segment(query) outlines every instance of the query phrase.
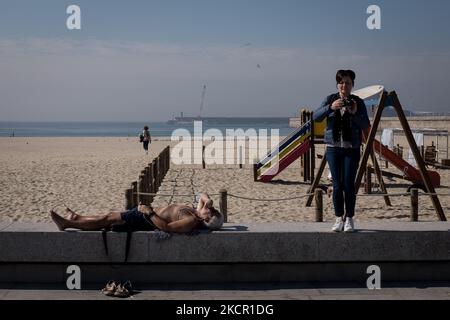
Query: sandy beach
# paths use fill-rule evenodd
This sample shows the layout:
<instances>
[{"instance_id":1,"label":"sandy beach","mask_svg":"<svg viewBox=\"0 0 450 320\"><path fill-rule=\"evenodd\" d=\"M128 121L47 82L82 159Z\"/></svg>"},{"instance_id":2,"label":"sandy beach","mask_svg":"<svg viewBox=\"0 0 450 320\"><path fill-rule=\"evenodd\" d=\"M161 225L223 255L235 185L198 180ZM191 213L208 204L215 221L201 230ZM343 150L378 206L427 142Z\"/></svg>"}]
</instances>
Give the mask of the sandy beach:
<instances>
[{"instance_id":1,"label":"sandy beach","mask_svg":"<svg viewBox=\"0 0 450 320\"><path fill-rule=\"evenodd\" d=\"M134 138L94 138L16 138L0 138L0 190L2 190L0 198L0 220L30 221L50 221L48 217L48 211L54 207L61 212L64 208L64 204L77 211L88 214L93 214L110 210L124 210L124 191L132 181L136 180L141 169L156 156L158 155L167 143L153 142L149 151L149 155L145 155L142 145Z\"/></svg>"},{"instance_id":2,"label":"sandy beach","mask_svg":"<svg viewBox=\"0 0 450 320\"><path fill-rule=\"evenodd\" d=\"M97 137L81 138L14 138L0 138L0 221L18 221L49 222L48 211L53 208L62 213L66 205L79 213L91 215L112 210L124 210L124 190L129 187L131 182L136 180L140 171L169 144L174 145L170 140L155 139L150 146L150 153L146 155L136 138ZM156 196L153 206L158 206L176 202L192 203L193 196L175 196L179 194L192 194L199 191L209 192L218 206L218 191L223 188L228 191L228 221L234 223L261 222L314 221L314 207L305 207L305 198L280 201L267 201L267 200L297 197L306 194L309 186L300 175L300 162L296 161L270 183L253 182L253 173L247 159L242 170L238 165L207 165L206 169L202 169L201 165L172 165L159 190L160 194L175 194L173 197ZM384 220L409 220L410 197L391 197L392 207L387 207L382 197L359 197L357 201L356 214L357 221ZM419 221L437 221L438 219L429 197L421 196L419 202ZM410 184L406 181L397 179L393 181L386 179L389 193L403 193ZM450 194L450 171L435 169L441 176L441 187L436 190L441 193ZM324 195L325 221L332 221L333 217L332 199ZM447 219L450 219L450 197L439 197ZM323 154L323 145L316 146L317 154ZM261 201L242 199L234 196L262 199L266 201ZM388 171L399 172L390 166ZM321 181L327 183L326 174ZM319 167L319 158L315 168Z\"/></svg>"}]
</instances>

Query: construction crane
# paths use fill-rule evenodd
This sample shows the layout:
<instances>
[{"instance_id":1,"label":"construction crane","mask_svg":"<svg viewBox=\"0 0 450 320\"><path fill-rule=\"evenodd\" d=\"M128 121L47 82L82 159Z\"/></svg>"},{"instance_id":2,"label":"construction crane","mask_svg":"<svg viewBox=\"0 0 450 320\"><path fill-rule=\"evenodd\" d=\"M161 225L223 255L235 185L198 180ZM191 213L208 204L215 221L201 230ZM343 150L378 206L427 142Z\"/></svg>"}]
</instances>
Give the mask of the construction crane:
<instances>
[{"instance_id":1,"label":"construction crane","mask_svg":"<svg viewBox=\"0 0 450 320\"><path fill-rule=\"evenodd\" d=\"M204 100L206 92L206 85L204 85L203 88L201 97L200 110L198 118L201 118L202 112L203 110Z\"/></svg>"}]
</instances>

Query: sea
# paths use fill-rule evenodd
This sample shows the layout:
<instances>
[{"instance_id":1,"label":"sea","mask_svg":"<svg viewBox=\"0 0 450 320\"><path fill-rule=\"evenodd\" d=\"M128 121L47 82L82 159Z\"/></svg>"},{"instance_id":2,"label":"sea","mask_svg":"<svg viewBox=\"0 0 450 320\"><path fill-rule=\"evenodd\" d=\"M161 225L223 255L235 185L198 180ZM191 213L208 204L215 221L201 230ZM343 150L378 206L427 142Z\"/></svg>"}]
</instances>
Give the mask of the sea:
<instances>
[{"instance_id":1,"label":"sea","mask_svg":"<svg viewBox=\"0 0 450 320\"><path fill-rule=\"evenodd\" d=\"M289 127L289 118L285 118L217 118L205 119L200 122L196 122L196 128L193 122L185 123L168 124L167 122L58 122L0 122L0 137L130 137L137 136L142 132L142 128L146 125L150 127L150 132L153 137L171 137L175 130L180 129L186 129L192 136L196 132L200 132L204 134L207 129L215 129L220 131L225 137L227 129L232 130L242 129L251 137L253 128L258 135L261 130L266 129L269 136L272 129L278 129L279 136L286 136L294 129Z\"/></svg>"}]
</instances>

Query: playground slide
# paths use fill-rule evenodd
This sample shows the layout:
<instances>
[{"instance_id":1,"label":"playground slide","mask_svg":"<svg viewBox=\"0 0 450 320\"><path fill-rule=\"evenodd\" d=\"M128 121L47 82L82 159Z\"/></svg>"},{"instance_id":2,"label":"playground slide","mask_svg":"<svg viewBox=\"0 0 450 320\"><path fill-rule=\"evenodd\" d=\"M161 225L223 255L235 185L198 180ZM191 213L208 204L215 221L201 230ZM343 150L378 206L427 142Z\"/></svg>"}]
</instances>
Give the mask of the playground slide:
<instances>
[{"instance_id":1,"label":"playground slide","mask_svg":"<svg viewBox=\"0 0 450 320\"><path fill-rule=\"evenodd\" d=\"M274 177L280 173L293 162L309 150L310 146L311 126L311 122L308 122L301 127L295 130L268 153L266 157L258 163L256 164L258 181L265 182L271 181Z\"/></svg>"},{"instance_id":2,"label":"playground slide","mask_svg":"<svg viewBox=\"0 0 450 320\"><path fill-rule=\"evenodd\" d=\"M375 138L373 146L374 150L375 151L396 167L404 173L404 178L413 182L413 183L426 185L422 182L422 178L419 170L397 155L392 151L388 148L383 145L377 140ZM433 186L438 188L440 185L440 177L439 173L435 171L427 170L428 173Z\"/></svg>"},{"instance_id":3,"label":"playground slide","mask_svg":"<svg viewBox=\"0 0 450 320\"><path fill-rule=\"evenodd\" d=\"M309 121L299 128L295 130L280 143L262 160L256 165L257 171L256 175L258 180L264 182L270 181L277 175L293 162L300 157L310 149L311 145L310 136L311 138L311 122ZM384 87L380 85L374 85L354 91L353 93L363 99L367 99L377 97L384 91ZM326 120L319 122L314 122L314 131L316 136L323 135L326 125ZM416 169L411 167L411 171Z\"/></svg>"}]
</instances>

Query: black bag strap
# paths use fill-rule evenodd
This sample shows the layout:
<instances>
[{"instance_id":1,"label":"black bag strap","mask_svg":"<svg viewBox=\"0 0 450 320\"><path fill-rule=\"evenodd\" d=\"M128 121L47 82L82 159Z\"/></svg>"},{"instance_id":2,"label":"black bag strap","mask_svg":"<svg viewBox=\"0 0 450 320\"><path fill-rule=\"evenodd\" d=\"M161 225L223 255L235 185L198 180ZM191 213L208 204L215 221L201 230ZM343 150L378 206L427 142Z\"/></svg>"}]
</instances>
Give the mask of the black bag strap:
<instances>
[{"instance_id":1,"label":"black bag strap","mask_svg":"<svg viewBox=\"0 0 450 320\"><path fill-rule=\"evenodd\" d=\"M134 233L130 230L128 230L127 233L126 243L125 258L125 262L127 262L130 248L132 233Z\"/></svg>"},{"instance_id":2,"label":"black bag strap","mask_svg":"<svg viewBox=\"0 0 450 320\"><path fill-rule=\"evenodd\" d=\"M126 230L127 234L125 250L125 258L124 262L127 262L129 254L131 242L132 235L133 231L131 229L127 229L129 230ZM110 230L106 229L102 229L102 235L103 243L106 255L110 254L109 253L108 251L107 232Z\"/></svg>"},{"instance_id":3,"label":"black bag strap","mask_svg":"<svg viewBox=\"0 0 450 320\"><path fill-rule=\"evenodd\" d=\"M102 236L105 252L108 257L108 252L107 235L107 229L102 229Z\"/></svg>"}]
</instances>

